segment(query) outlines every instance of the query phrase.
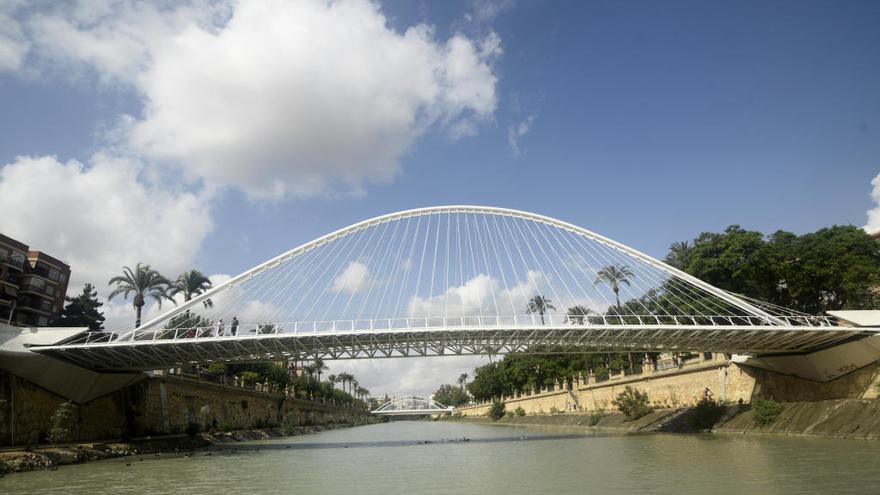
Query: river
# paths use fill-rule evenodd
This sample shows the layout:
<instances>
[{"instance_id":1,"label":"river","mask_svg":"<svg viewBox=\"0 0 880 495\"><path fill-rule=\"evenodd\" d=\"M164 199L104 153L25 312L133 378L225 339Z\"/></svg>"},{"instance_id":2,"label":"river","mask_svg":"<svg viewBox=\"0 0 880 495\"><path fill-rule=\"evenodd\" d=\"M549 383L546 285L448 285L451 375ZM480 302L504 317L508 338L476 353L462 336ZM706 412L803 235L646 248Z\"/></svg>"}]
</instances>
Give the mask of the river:
<instances>
[{"instance_id":1,"label":"river","mask_svg":"<svg viewBox=\"0 0 880 495\"><path fill-rule=\"evenodd\" d=\"M793 437L704 434L583 435L559 430L532 429L449 422L396 422L329 431L298 437L236 444L187 456L166 454L124 458L62 467L57 470L14 474L0 480L0 493L72 493L205 494L234 493L381 494L407 493L434 494L598 493L607 494L644 493L781 493L878 493L880 487L880 442Z\"/></svg>"}]
</instances>

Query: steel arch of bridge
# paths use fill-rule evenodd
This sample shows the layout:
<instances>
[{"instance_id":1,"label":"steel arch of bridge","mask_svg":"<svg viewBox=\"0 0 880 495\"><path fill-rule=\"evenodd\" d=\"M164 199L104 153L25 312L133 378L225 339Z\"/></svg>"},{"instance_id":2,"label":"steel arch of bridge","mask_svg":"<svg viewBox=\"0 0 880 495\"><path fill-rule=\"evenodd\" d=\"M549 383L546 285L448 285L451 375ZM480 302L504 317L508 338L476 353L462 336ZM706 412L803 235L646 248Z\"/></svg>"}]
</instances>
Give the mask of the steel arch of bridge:
<instances>
[{"instance_id":1,"label":"steel arch of bridge","mask_svg":"<svg viewBox=\"0 0 880 495\"><path fill-rule=\"evenodd\" d=\"M734 353L787 353L808 351L878 331L871 329L838 326L834 319L802 314L730 294L632 248L572 224L533 213L502 208L471 206L447 206L409 210L372 218L320 237L259 265L137 328L117 332L115 339L106 333L86 332L75 339L51 346L33 347L34 351L68 359L89 368L111 370L154 369L197 363L297 358L336 359L506 353L515 352L551 353L665 351L710 351ZM368 250L399 254L388 263L403 266L401 254L411 223L416 225L412 238L412 252L419 244L425 262L429 239L434 240L432 268L423 272L430 276L431 296L419 292L423 271L420 265L411 301L427 301L428 314L393 312L382 317L360 318L361 314L347 314L347 303L337 319L256 317L242 322L237 336L217 336L218 329L212 325L174 324L203 315L228 318L249 304L272 298L286 302L298 295L285 290L297 276L305 294L317 293L319 298L305 302L313 307L331 297L330 279L309 279L313 272L337 273L363 259L375 259ZM557 315L517 314L512 289L532 275L526 259L529 254L555 289L603 295L592 278L598 268L580 262L589 261L587 254L594 260L633 266L639 290L630 290L631 301L674 301L663 308L625 312L608 309L573 318ZM433 314L435 278L448 280L439 286L448 299L453 291L465 292L466 285L452 288L448 282L451 255L458 255L460 272L463 258L471 257L469 276L483 275L494 299L497 292L511 297L511 312L483 311ZM446 241L446 274L434 269L444 261L439 253L443 233ZM450 244L453 230L459 236L457 253ZM495 273L489 260L493 249L498 267ZM405 221L406 228L396 246L395 237ZM571 267L561 253L576 256ZM515 262L514 249L519 250L522 263ZM340 255L352 244L350 258ZM489 275L481 274L480 256ZM396 281L388 276L384 289ZM465 235L468 249L460 249ZM403 280L400 292L412 281ZM505 249L509 268L503 267ZM287 306L272 306L276 313ZM363 242L363 253L354 251Z\"/></svg>"},{"instance_id":2,"label":"steel arch of bridge","mask_svg":"<svg viewBox=\"0 0 880 495\"><path fill-rule=\"evenodd\" d=\"M411 395L396 397L386 402L374 410L372 414L383 416L401 416L424 415L451 413L454 407L448 407L430 398L421 396Z\"/></svg>"}]
</instances>

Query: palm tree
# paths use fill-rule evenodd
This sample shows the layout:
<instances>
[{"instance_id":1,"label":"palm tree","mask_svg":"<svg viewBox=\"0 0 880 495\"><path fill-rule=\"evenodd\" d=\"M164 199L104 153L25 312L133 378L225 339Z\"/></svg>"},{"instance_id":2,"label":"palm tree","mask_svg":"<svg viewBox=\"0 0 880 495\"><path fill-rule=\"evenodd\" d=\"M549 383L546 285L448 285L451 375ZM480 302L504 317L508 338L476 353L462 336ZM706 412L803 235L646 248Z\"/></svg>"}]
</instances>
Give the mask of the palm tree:
<instances>
[{"instance_id":1,"label":"palm tree","mask_svg":"<svg viewBox=\"0 0 880 495\"><path fill-rule=\"evenodd\" d=\"M317 374L319 382L320 381L322 373L327 370L329 370L329 368L321 358L316 358L312 365L313 374Z\"/></svg>"},{"instance_id":2,"label":"palm tree","mask_svg":"<svg viewBox=\"0 0 880 495\"><path fill-rule=\"evenodd\" d=\"M541 295L537 294L528 301L526 312L530 314L538 313L541 317L542 325L544 324L544 315L550 310L555 310L556 308L552 305L552 301Z\"/></svg>"},{"instance_id":3,"label":"palm tree","mask_svg":"<svg viewBox=\"0 0 880 495\"><path fill-rule=\"evenodd\" d=\"M195 296L199 295L213 287L211 281L199 271L193 269L178 276L176 280L172 282L168 290L168 296L173 297L179 294L183 294L184 301L188 302ZM213 306L209 299L203 303L206 308Z\"/></svg>"},{"instance_id":4,"label":"palm tree","mask_svg":"<svg viewBox=\"0 0 880 495\"><path fill-rule=\"evenodd\" d=\"M331 388L335 389L335 383L336 385L338 379L337 375L329 375L328 378L329 383L331 384Z\"/></svg>"},{"instance_id":5,"label":"palm tree","mask_svg":"<svg viewBox=\"0 0 880 495\"><path fill-rule=\"evenodd\" d=\"M133 271L130 267L123 267L123 275L114 277L109 280L108 285L116 284L116 288L108 295L108 301L121 293L126 300L130 293L134 293L133 304L136 311L136 329L141 325L142 308L145 304L146 298L153 298L160 307L163 299L173 300L166 294L170 284L168 280L148 265L137 263Z\"/></svg>"},{"instance_id":6,"label":"palm tree","mask_svg":"<svg viewBox=\"0 0 880 495\"><path fill-rule=\"evenodd\" d=\"M592 310L582 305L578 305L568 308L566 315L566 321L572 324L578 324L583 325L585 322L588 315L593 313Z\"/></svg>"},{"instance_id":7,"label":"palm tree","mask_svg":"<svg viewBox=\"0 0 880 495\"><path fill-rule=\"evenodd\" d=\"M619 297L620 285L631 285L629 278L634 277L633 273L627 266L619 264L614 264L605 266L597 272L597 277L593 284L604 283L610 286L615 295L617 308L619 314L621 311L621 306Z\"/></svg>"},{"instance_id":8,"label":"palm tree","mask_svg":"<svg viewBox=\"0 0 880 495\"><path fill-rule=\"evenodd\" d=\"M343 387L343 391L347 391L346 386L346 384L351 384L351 381L355 378L350 373L344 372L346 373L341 373L337 376L337 380L342 383Z\"/></svg>"},{"instance_id":9,"label":"palm tree","mask_svg":"<svg viewBox=\"0 0 880 495\"><path fill-rule=\"evenodd\" d=\"M676 268L682 269L685 266L693 248L688 241L676 241L670 247L670 251L665 260L668 263Z\"/></svg>"},{"instance_id":10,"label":"palm tree","mask_svg":"<svg viewBox=\"0 0 880 495\"><path fill-rule=\"evenodd\" d=\"M457 380L463 392L465 385L467 381L468 375L467 373L462 373Z\"/></svg>"}]
</instances>

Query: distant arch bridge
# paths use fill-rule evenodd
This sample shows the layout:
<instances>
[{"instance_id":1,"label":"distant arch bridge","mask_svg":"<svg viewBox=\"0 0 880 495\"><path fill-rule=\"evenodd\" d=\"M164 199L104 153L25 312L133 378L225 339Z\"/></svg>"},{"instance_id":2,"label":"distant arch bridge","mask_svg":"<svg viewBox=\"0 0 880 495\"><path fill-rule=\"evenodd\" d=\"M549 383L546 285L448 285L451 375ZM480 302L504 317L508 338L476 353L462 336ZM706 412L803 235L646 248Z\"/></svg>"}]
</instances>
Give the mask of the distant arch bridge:
<instances>
[{"instance_id":1,"label":"distant arch bridge","mask_svg":"<svg viewBox=\"0 0 880 495\"><path fill-rule=\"evenodd\" d=\"M412 395L392 398L371 412L372 414L380 416L415 416L441 414L451 414L454 408L450 406L448 407L428 397Z\"/></svg>"},{"instance_id":2,"label":"distant arch bridge","mask_svg":"<svg viewBox=\"0 0 880 495\"><path fill-rule=\"evenodd\" d=\"M145 370L199 363L321 358L337 359L480 354L669 351L705 351L764 354L806 352L878 332L876 328L849 327L834 318L804 314L726 292L632 248L575 225L538 214L502 208L474 206L445 206L409 210L376 217L344 228L294 248L227 281L135 329L115 329L111 332L87 332L54 345L32 347L33 351L62 358L95 370Z\"/></svg>"}]
</instances>

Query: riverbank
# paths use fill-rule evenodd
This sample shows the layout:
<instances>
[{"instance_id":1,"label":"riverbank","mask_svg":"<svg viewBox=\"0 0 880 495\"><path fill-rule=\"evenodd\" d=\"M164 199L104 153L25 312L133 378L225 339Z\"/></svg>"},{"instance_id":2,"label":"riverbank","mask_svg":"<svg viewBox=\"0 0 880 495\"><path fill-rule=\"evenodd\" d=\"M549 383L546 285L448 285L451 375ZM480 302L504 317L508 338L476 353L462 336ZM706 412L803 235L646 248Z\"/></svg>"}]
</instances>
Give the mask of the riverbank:
<instances>
[{"instance_id":1,"label":"riverbank","mask_svg":"<svg viewBox=\"0 0 880 495\"><path fill-rule=\"evenodd\" d=\"M239 442L298 436L331 430L376 423L380 421L367 415L345 423L309 426L295 426L284 429L270 428L211 433L200 433L192 436L181 434L137 439L129 442L113 441L65 444L53 447L49 446L38 447L25 450L14 450L0 451L0 477L7 474L48 469L53 470L61 466L129 456L180 454L187 456L196 451L207 450L229 446Z\"/></svg>"},{"instance_id":2,"label":"riverbank","mask_svg":"<svg viewBox=\"0 0 880 495\"><path fill-rule=\"evenodd\" d=\"M470 416L452 417L448 420L512 426L559 427L598 432L634 433L643 432L688 433L707 431L728 434L764 434L794 436L812 436L834 438L880 440L880 399L841 399L813 402L786 402L781 404L783 408L777 419L768 425L758 424L749 405L725 406L711 426L700 426L700 421L694 421L695 408L657 409L640 419L630 420L620 412L605 414L541 414L521 416L506 416L496 421L483 417Z\"/></svg>"}]
</instances>

